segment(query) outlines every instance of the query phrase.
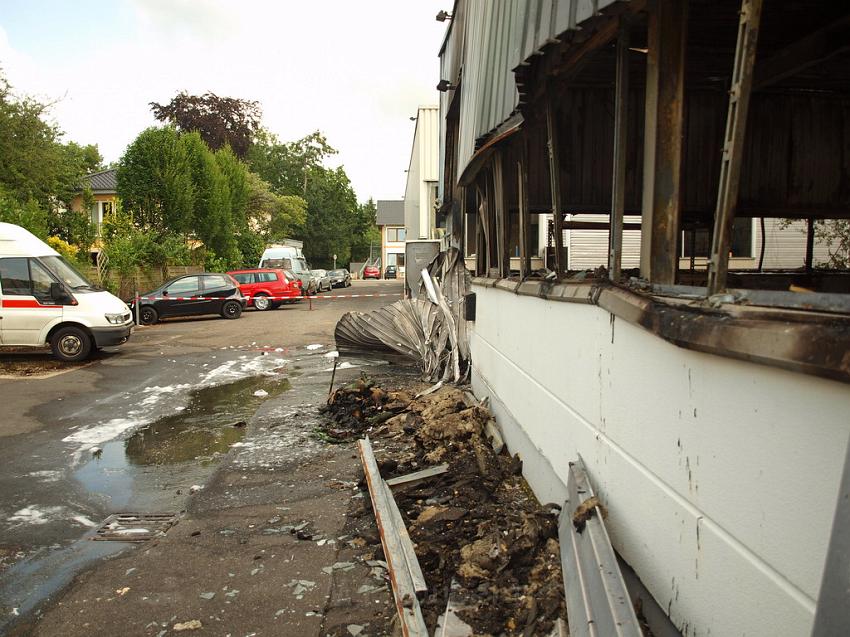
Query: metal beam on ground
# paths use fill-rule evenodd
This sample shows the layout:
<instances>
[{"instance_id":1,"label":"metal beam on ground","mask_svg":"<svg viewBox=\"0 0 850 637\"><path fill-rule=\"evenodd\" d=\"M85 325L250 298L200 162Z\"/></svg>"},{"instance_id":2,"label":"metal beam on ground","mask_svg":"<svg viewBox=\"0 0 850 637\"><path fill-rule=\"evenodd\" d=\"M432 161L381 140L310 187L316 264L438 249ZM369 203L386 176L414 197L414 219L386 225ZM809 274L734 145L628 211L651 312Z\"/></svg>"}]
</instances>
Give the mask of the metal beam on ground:
<instances>
[{"instance_id":1,"label":"metal beam on ground","mask_svg":"<svg viewBox=\"0 0 850 637\"><path fill-rule=\"evenodd\" d=\"M617 46L617 56L615 82L614 139L612 202L609 237L609 252L608 269L609 279L616 282L620 280L622 263L623 222L625 211L625 194L627 137L630 37L629 24L626 17L621 17Z\"/></svg>"},{"instance_id":2,"label":"metal beam on ground","mask_svg":"<svg viewBox=\"0 0 850 637\"><path fill-rule=\"evenodd\" d=\"M677 251L682 193L681 176L683 154L685 59L688 6L688 0L651 0L647 3L648 13L648 38L643 179L642 223L644 230L641 237L641 277L655 283L674 284L678 263Z\"/></svg>"},{"instance_id":3,"label":"metal beam on ground","mask_svg":"<svg viewBox=\"0 0 850 637\"><path fill-rule=\"evenodd\" d=\"M736 212L747 120L763 0L742 0L732 80L723 148L713 235L708 275L708 286L710 294L717 294L726 288L732 227Z\"/></svg>"},{"instance_id":4,"label":"metal beam on ground","mask_svg":"<svg viewBox=\"0 0 850 637\"><path fill-rule=\"evenodd\" d=\"M603 520L604 513L587 476L580 456L577 461L570 464L568 480L568 500L562 510L559 522L559 537L569 625L569 634L573 637L642 637L643 633L631 604L630 598Z\"/></svg>"},{"instance_id":5,"label":"metal beam on ground","mask_svg":"<svg viewBox=\"0 0 850 637\"><path fill-rule=\"evenodd\" d=\"M416 589L410 572L405 554L388 501L389 489L382 480L368 436L357 443L378 527L391 581L396 608L400 619L402 634L406 637L428 637L428 631L418 602Z\"/></svg>"},{"instance_id":6,"label":"metal beam on ground","mask_svg":"<svg viewBox=\"0 0 850 637\"><path fill-rule=\"evenodd\" d=\"M850 624L850 445L848 445L827 555L818 598L812 637L829 637L845 635Z\"/></svg>"}]
</instances>

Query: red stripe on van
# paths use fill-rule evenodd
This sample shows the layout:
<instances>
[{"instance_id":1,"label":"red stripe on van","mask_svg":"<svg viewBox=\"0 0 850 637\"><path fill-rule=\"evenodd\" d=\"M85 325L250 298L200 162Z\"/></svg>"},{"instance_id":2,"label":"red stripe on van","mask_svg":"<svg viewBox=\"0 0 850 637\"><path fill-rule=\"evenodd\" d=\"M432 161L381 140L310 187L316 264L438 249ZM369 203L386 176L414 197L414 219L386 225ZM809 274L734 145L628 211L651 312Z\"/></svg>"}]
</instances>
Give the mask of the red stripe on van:
<instances>
[{"instance_id":1,"label":"red stripe on van","mask_svg":"<svg viewBox=\"0 0 850 637\"><path fill-rule=\"evenodd\" d=\"M0 307L9 308L41 308L45 309L56 308L58 305L42 305L37 300L31 299L3 299L0 303Z\"/></svg>"}]
</instances>

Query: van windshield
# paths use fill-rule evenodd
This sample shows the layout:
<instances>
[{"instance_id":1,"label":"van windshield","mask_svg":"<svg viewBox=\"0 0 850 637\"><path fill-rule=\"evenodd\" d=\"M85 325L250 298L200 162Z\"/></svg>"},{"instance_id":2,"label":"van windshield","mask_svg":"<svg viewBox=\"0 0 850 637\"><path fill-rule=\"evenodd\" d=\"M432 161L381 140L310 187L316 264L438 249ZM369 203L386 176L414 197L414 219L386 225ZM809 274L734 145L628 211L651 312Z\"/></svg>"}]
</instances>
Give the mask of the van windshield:
<instances>
[{"instance_id":1,"label":"van windshield","mask_svg":"<svg viewBox=\"0 0 850 637\"><path fill-rule=\"evenodd\" d=\"M93 285L79 272L61 256L45 256L38 259L51 273L73 290L96 289L100 289Z\"/></svg>"}]
</instances>

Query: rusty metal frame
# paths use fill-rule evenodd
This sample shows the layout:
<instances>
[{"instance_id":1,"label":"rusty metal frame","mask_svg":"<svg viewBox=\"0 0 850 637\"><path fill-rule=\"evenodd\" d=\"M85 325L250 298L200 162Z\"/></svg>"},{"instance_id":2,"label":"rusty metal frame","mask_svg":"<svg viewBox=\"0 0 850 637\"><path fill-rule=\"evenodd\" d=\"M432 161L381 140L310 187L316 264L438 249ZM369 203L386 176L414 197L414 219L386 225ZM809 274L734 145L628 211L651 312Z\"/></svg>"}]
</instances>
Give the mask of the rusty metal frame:
<instances>
[{"instance_id":1,"label":"rusty metal frame","mask_svg":"<svg viewBox=\"0 0 850 637\"><path fill-rule=\"evenodd\" d=\"M611 215L610 220L608 273L611 281L619 281L621 276L622 258L622 248L624 225L628 121L629 66L630 30L628 16L622 16L620 20L620 27L617 42L616 72L615 79L614 146Z\"/></svg>"},{"instance_id":2,"label":"rusty metal frame","mask_svg":"<svg viewBox=\"0 0 850 637\"><path fill-rule=\"evenodd\" d=\"M762 0L742 0L725 134L722 154L714 228L708 274L708 287L711 294L717 294L726 288L732 225L735 217L746 133L746 127L762 8ZM671 283L674 281L658 281L662 283Z\"/></svg>"}]
</instances>

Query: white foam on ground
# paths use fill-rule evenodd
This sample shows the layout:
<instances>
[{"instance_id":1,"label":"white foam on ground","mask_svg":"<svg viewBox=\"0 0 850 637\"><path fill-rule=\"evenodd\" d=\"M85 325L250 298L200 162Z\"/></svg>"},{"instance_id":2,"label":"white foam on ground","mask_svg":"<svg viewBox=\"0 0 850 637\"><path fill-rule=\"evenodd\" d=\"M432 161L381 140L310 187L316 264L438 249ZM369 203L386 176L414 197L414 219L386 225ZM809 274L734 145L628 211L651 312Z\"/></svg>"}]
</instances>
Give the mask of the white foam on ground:
<instances>
[{"instance_id":1,"label":"white foam on ground","mask_svg":"<svg viewBox=\"0 0 850 637\"><path fill-rule=\"evenodd\" d=\"M98 525L87 517L82 515L72 517L72 520L75 521L84 526L92 528Z\"/></svg>"},{"instance_id":2,"label":"white foam on ground","mask_svg":"<svg viewBox=\"0 0 850 637\"><path fill-rule=\"evenodd\" d=\"M306 346L307 351L308 350L315 350L320 349L324 346L321 344L311 344Z\"/></svg>"},{"instance_id":3,"label":"white foam on ground","mask_svg":"<svg viewBox=\"0 0 850 637\"><path fill-rule=\"evenodd\" d=\"M348 361L345 361L337 365L336 369L339 370L348 369L358 367L361 365L355 365ZM335 368L331 367L322 371L331 372Z\"/></svg>"},{"instance_id":4,"label":"white foam on ground","mask_svg":"<svg viewBox=\"0 0 850 637\"><path fill-rule=\"evenodd\" d=\"M31 472L26 475L40 480L44 482L56 482L62 479L63 475L63 472L58 470L44 470L38 471Z\"/></svg>"},{"instance_id":5,"label":"white foam on ground","mask_svg":"<svg viewBox=\"0 0 850 637\"><path fill-rule=\"evenodd\" d=\"M38 508L38 505L30 505L17 511L7 519L10 522L16 522L20 524L38 525L42 525L58 519L65 519L64 507L58 506Z\"/></svg>"},{"instance_id":6,"label":"white foam on ground","mask_svg":"<svg viewBox=\"0 0 850 637\"><path fill-rule=\"evenodd\" d=\"M340 357L339 356L339 352L335 350L335 351L328 352L323 355L325 358L329 358L331 359Z\"/></svg>"}]
</instances>

